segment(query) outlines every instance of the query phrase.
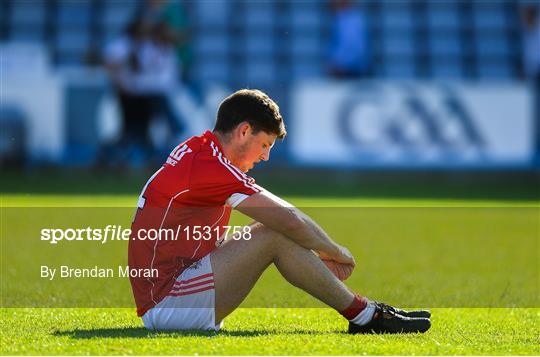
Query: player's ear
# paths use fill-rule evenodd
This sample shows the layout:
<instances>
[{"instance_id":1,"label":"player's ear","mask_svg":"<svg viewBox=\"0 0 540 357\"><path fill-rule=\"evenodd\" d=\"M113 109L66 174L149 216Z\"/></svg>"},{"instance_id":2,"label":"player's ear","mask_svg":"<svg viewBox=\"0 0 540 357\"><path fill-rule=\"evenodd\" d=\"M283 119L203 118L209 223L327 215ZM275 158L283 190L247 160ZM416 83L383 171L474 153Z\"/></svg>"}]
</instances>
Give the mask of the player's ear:
<instances>
[{"instance_id":1,"label":"player's ear","mask_svg":"<svg viewBox=\"0 0 540 357\"><path fill-rule=\"evenodd\" d=\"M239 124L239 133L242 138L245 138L251 131L251 127L249 123L247 122L243 122Z\"/></svg>"}]
</instances>

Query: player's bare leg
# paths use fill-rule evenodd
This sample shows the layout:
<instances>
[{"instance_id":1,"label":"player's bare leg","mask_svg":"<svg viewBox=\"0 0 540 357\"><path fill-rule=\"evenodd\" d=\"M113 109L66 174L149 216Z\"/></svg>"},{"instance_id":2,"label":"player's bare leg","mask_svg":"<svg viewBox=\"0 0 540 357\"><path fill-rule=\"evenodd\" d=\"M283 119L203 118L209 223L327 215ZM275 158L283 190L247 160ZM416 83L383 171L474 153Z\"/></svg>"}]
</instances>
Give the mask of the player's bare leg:
<instances>
[{"instance_id":1,"label":"player's bare leg","mask_svg":"<svg viewBox=\"0 0 540 357\"><path fill-rule=\"evenodd\" d=\"M215 322L221 321L239 306L251 290L260 276L269 265L274 263L284 278L293 285L305 291L340 312L351 321L349 325L349 333L369 333L378 332L382 333L425 332L430 326L429 320L425 318L411 318L402 316L391 311L392 307L381 304L366 308L365 303L361 310L357 310L360 303L359 298L340 281L312 251L304 248L281 234L270 229L261 224L257 223L251 226L252 239L248 240L229 241L211 254L211 261L214 274L215 295ZM367 320L363 318L372 308ZM363 325L354 323L363 320Z\"/></svg>"},{"instance_id":2,"label":"player's bare leg","mask_svg":"<svg viewBox=\"0 0 540 357\"><path fill-rule=\"evenodd\" d=\"M214 275L216 298L216 321L220 321L234 310L242 302L266 268L273 263L288 282L312 295L328 305L339 311L346 309L352 302L355 295L340 281L331 272L313 252L300 246L291 240L259 223L255 223L251 227L252 238L248 240L229 241L212 253L211 259Z\"/></svg>"}]
</instances>

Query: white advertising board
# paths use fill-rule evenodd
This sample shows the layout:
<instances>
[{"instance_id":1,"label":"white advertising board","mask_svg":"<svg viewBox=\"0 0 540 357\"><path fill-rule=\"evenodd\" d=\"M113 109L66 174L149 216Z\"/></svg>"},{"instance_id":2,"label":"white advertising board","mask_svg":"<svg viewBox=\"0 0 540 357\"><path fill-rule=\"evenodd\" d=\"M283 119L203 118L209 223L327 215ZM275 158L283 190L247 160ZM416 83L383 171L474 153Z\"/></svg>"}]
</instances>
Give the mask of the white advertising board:
<instances>
[{"instance_id":1,"label":"white advertising board","mask_svg":"<svg viewBox=\"0 0 540 357\"><path fill-rule=\"evenodd\" d=\"M19 108L24 114L26 127L28 134L26 145L32 160L40 161L49 161L53 162L61 160L65 143L64 126L64 115L63 111L64 103L63 90L64 84L62 79L50 72L46 55L46 50L41 45L23 44L9 44L0 44L0 77L1 85L0 106L9 106Z\"/></svg>"},{"instance_id":2,"label":"white advertising board","mask_svg":"<svg viewBox=\"0 0 540 357\"><path fill-rule=\"evenodd\" d=\"M323 166L388 167L453 167L525 165L532 159L534 142L532 94L526 85L510 83L487 83L477 84L455 83L387 82L338 83L328 82L306 82L298 85L292 90L291 111L292 118L289 132L290 148L293 160L299 164Z\"/></svg>"}]
</instances>

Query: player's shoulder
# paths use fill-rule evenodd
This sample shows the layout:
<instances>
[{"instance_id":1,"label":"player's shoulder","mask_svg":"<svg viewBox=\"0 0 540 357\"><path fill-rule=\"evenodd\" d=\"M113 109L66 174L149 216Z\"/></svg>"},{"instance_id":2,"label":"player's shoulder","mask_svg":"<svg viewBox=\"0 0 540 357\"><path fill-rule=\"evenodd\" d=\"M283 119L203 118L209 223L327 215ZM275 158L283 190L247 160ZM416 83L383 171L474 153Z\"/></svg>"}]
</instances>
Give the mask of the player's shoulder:
<instances>
[{"instance_id":1,"label":"player's shoulder","mask_svg":"<svg viewBox=\"0 0 540 357\"><path fill-rule=\"evenodd\" d=\"M212 176L210 178L225 180L243 177L245 174L243 173L226 159L221 152L215 151L214 144L207 147L201 147L197 154L194 157L194 163L196 171L200 172L205 176Z\"/></svg>"},{"instance_id":2,"label":"player's shoulder","mask_svg":"<svg viewBox=\"0 0 540 357\"><path fill-rule=\"evenodd\" d=\"M187 152L194 155L207 151L205 152L210 153L210 149L205 150L205 144L204 140L202 136L193 136L178 144L171 152L170 156L177 152Z\"/></svg>"},{"instance_id":3,"label":"player's shoulder","mask_svg":"<svg viewBox=\"0 0 540 357\"><path fill-rule=\"evenodd\" d=\"M195 138L196 142L200 145L198 153L194 158L194 163L197 170L212 181L235 181L244 182L248 184L254 184L255 180L233 165L224 155L220 144L217 138L209 131L200 136Z\"/></svg>"},{"instance_id":4,"label":"player's shoulder","mask_svg":"<svg viewBox=\"0 0 540 357\"><path fill-rule=\"evenodd\" d=\"M217 139L210 131L206 131L206 132L202 134L197 136L193 136L188 139L181 144L185 144L191 149L195 152L200 152L204 154L212 154L212 149L217 141Z\"/></svg>"},{"instance_id":5,"label":"player's shoulder","mask_svg":"<svg viewBox=\"0 0 540 357\"><path fill-rule=\"evenodd\" d=\"M237 181L244 182L248 184L252 185L256 182L253 178L242 171L228 160L227 158L223 156L221 152L212 153L211 164L216 172L219 172L220 175L226 179L232 181Z\"/></svg>"}]
</instances>

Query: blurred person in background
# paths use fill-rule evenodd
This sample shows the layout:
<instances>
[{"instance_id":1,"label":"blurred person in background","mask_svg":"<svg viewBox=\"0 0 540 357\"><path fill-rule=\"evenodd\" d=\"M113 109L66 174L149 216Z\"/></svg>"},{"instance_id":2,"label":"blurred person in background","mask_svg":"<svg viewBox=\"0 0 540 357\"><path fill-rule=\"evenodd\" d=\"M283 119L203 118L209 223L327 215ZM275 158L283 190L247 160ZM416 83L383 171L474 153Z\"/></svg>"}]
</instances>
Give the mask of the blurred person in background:
<instances>
[{"instance_id":1,"label":"blurred person in background","mask_svg":"<svg viewBox=\"0 0 540 357\"><path fill-rule=\"evenodd\" d=\"M128 25L124 34L111 42L105 49L104 62L120 105L124 128L119 142L111 152L106 150L105 161L119 161L135 167L145 165L154 154L153 147L149 134L150 122L157 117L165 117L175 136L172 140L176 140L183 127L176 114L170 104L169 96L174 90L178 79L176 57L166 28L160 24L152 25L141 18L137 18Z\"/></svg>"},{"instance_id":2,"label":"blurred person in background","mask_svg":"<svg viewBox=\"0 0 540 357\"><path fill-rule=\"evenodd\" d=\"M181 79L187 84L191 86L194 84L191 76L192 72L193 54L192 55L190 24L188 14L185 8L180 1L171 1L165 9L163 16L163 22L165 22L174 33L174 41L177 58L182 65Z\"/></svg>"},{"instance_id":3,"label":"blurred person in background","mask_svg":"<svg viewBox=\"0 0 540 357\"><path fill-rule=\"evenodd\" d=\"M523 74L526 79L531 82L534 89L534 107L536 123L535 136L536 141L535 148L535 162L540 165L540 13L539 7L531 4L525 6L522 10L523 34Z\"/></svg>"},{"instance_id":4,"label":"blurred person in background","mask_svg":"<svg viewBox=\"0 0 540 357\"><path fill-rule=\"evenodd\" d=\"M368 74L370 53L369 55L366 20L362 11L356 7L348 0L332 0L331 6L334 13L329 54L329 71L330 75L336 78L357 78L366 76Z\"/></svg>"},{"instance_id":5,"label":"blurred person in background","mask_svg":"<svg viewBox=\"0 0 540 357\"><path fill-rule=\"evenodd\" d=\"M110 164L118 161L122 164L141 162L144 149L151 145L147 135L148 127L151 117L149 102L137 85L137 78L142 71L142 49L149 39L150 30L147 24L140 19L135 19L127 25L123 34L112 41L106 46L103 58L105 67L108 72L110 80L118 101L122 118L123 129L118 143L111 148L104 148L101 159Z\"/></svg>"},{"instance_id":6,"label":"blurred person in background","mask_svg":"<svg viewBox=\"0 0 540 357\"><path fill-rule=\"evenodd\" d=\"M163 22L158 22L152 28L152 34L150 46L151 51L155 51L152 55L158 63L159 69L155 74L160 77L155 79L158 84L152 96L153 106L153 113L165 119L170 129L172 134L160 149L159 155L156 159L160 162L162 160L162 156L167 154L170 150L170 145L174 146L185 130L184 118L173 108L171 96L179 86L179 76L180 66L177 60L174 45L174 35L169 26Z\"/></svg>"},{"instance_id":7,"label":"blurred person in background","mask_svg":"<svg viewBox=\"0 0 540 357\"><path fill-rule=\"evenodd\" d=\"M199 99L203 97L198 88L191 82L190 72L192 60L189 29L189 23L187 13L180 0L146 0L141 2L139 7L136 12L136 16L141 18L150 25L157 29L158 43L162 49L166 49L168 57L176 56L176 73L178 80L175 87L181 87L182 90L192 89L193 94L196 94ZM173 128L177 127L181 133L184 126L179 127L174 123L180 123L185 122L184 118L177 119L180 113L176 113L175 117L171 115L167 116L169 122ZM181 84L187 84L186 88Z\"/></svg>"},{"instance_id":8,"label":"blurred person in background","mask_svg":"<svg viewBox=\"0 0 540 357\"><path fill-rule=\"evenodd\" d=\"M146 21L151 24L160 24L167 27L177 58L178 63L182 69L179 73L180 79L184 82L189 82L190 78L192 59L192 55L189 26L189 18L185 8L180 0L147 0L141 3L137 11L137 15Z\"/></svg>"}]
</instances>

